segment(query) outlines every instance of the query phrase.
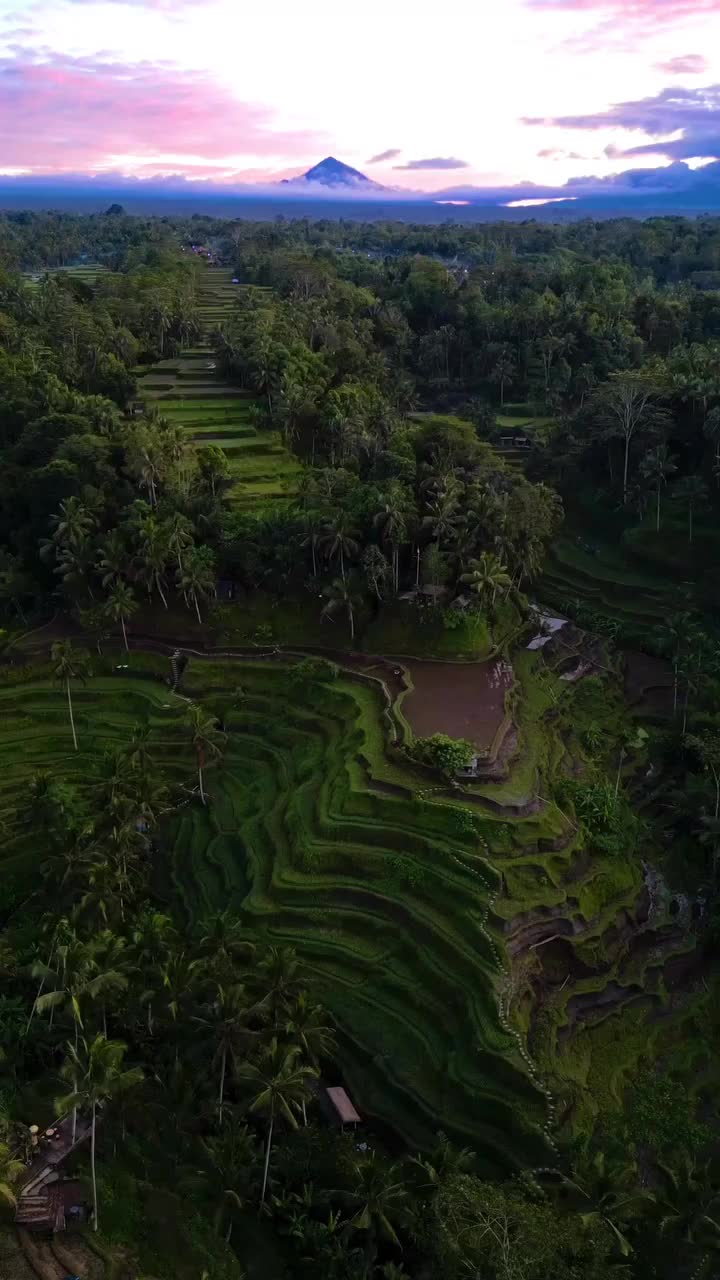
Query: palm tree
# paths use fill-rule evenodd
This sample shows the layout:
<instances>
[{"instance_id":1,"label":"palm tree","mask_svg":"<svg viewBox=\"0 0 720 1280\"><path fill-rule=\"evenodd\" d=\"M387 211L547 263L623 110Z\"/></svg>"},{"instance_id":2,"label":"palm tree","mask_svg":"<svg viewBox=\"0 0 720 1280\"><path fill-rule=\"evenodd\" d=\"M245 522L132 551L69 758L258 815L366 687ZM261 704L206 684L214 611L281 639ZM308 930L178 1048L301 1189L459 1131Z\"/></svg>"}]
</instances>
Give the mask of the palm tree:
<instances>
[{"instance_id":1,"label":"palm tree","mask_svg":"<svg viewBox=\"0 0 720 1280\"><path fill-rule=\"evenodd\" d=\"M380 533L381 540L390 545L392 557L393 584L396 594L399 589L399 548L407 536L407 526L406 513L402 510L397 494L390 493L383 501L381 508L375 515L373 519L373 525Z\"/></svg>"},{"instance_id":2,"label":"palm tree","mask_svg":"<svg viewBox=\"0 0 720 1280\"><path fill-rule=\"evenodd\" d=\"M667 481L668 477L676 472L677 468L673 459L669 453L666 445L659 445L651 451L641 460L640 471L643 479L647 480L655 487L656 495L656 532L660 532L660 500L661 488Z\"/></svg>"},{"instance_id":3,"label":"palm tree","mask_svg":"<svg viewBox=\"0 0 720 1280\"><path fill-rule=\"evenodd\" d=\"M720 1253L720 1190L714 1177L710 1162L700 1165L686 1155L677 1170L663 1165L659 1168L664 1184L664 1194L658 1197L660 1233L684 1245L689 1245L699 1260L693 1276L703 1274L710 1253Z\"/></svg>"},{"instance_id":4,"label":"palm tree","mask_svg":"<svg viewBox=\"0 0 720 1280\"><path fill-rule=\"evenodd\" d=\"M321 1006L311 1004L306 991L300 991L294 1004L289 1010L283 1030L285 1035L296 1044L304 1056L313 1066L317 1067L321 1058L331 1056L335 1047L335 1039L333 1031Z\"/></svg>"},{"instance_id":5,"label":"palm tree","mask_svg":"<svg viewBox=\"0 0 720 1280\"><path fill-rule=\"evenodd\" d=\"M51 523L54 527L51 541L54 546L65 547L75 550L85 545L91 533L96 526L96 519L78 497L70 497L61 503L59 513L51 518Z\"/></svg>"},{"instance_id":6,"label":"palm tree","mask_svg":"<svg viewBox=\"0 0 720 1280\"><path fill-rule=\"evenodd\" d=\"M140 996L140 1003L147 1005L147 1028L149 1036L153 1036L153 1000L154 992L150 986L158 970L163 969L177 940L177 936L170 917L147 908L135 921L131 934L132 951L136 967L140 974L145 988Z\"/></svg>"},{"instance_id":7,"label":"palm tree","mask_svg":"<svg viewBox=\"0 0 720 1280\"><path fill-rule=\"evenodd\" d=\"M138 577L146 586L149 598L151 599L153 588L156 588L166 609L168 604L163 588L166 567L169 551L165 532L152 516L143 521L141 529L141 541L138 556Z\"/></svg>"},{"instance_id":8,"label":"palm tree","mask_svg":"<svg viewBox=\"0 0 720 1280\"><path fill-rule=\"evenodd\" d=\"M277 1038L273 1037L264 1050L257 1064L246 1062L238 1072L238 1078L243 1081L251 1088L253 1095L249 1108L251 1112L266 1115L268 1122L260 1206L264 1205L267 1187L269 1165L275 1122L278 1117L283 1117L293 1130L298 1128L297 1114L310 1095L310 1083L317 1075L315 1068L298 1064L299 1052L298 1048L279 1045Z\"/></svg>"},{"instance_id":9,"label":"palm tree","mask_svg":"<svg viewBox=\"0 0 720 1280\"><path fill-rule=\"evenodd\" d=\"M706 417L703 426L703 432L707 440L711 442L714 447L714 458L713 471L716 477L716 483L720 485L720 406L714 408Z\"/></svg>"},{"instance_id":10,"label":"palm tree","mask_svg":"<svg viewBox=\"0 0 720 1280\"><path fill-rule=\"evenodd\" d=\"M488 552L482 552L479 558L470 560L471 571L460 576L460 582L467 584L470 590L483 599L490 595L492 605L494 606L497 590L503 588L510 588L512 580L501 560L493 554Z\"/></svg>"},{"instance_id":11,"label":"palm tree","mask_svg":"<svg viewBox=\"0 0 720 1280\"><path fill-rule=\"evenodd\" d=\"M321 618L330 617L336 612L345 611L347 618L352 642L355 636L355 610L361 602L360 597L350 589L345 580L336 578L322 593L326 601L321 613Z\"/></svg>"},{"instance_id":12,"label":"palm tree","mask_svg":"<svg viewBox=\"0 0 720 1280\"><path fill-rule=\"evenodd\" d=\"M126 652L129 652L129 647L126 628L126 624L139 606L131 588L121 580L116 580L111 593L104 605L103 610L108 619L116 624L120 621Z\"/></svg>"},{"instance_id":13,"label":"palm tree","mask_svg":"<svg viewBox=\"0 0 720 1280\"><path fill-rule=\"evenodd\" d=\"M291 1044L296 1045L304 1057L312 1066L318 1068L321 1057L330 1057L336 1047L334 1034L321 1007L310 1003L307 993L302 990L298 995L294 1005L289 1009L283 1032ZM306 1104L304 1100L302 1106L304 1124L307 1124Z\"/></svg>"},{"instance_id":14,"label":"palm tree","mask_svg":"<svg viewBox=\"0 0 720 1280\"><path fill-rule=\"evenodd\" d=\"M77 680L85 684L89 674L89 655L82 651L75 651L70 640L60 640L53 643L51 651L51 659L54 669L53 674L56 682L65 686L74 747L77 752L78 744L75 726L71 690L71 680Z\"/></svg>"},{"instance_id":15,"label":"palm tree","mask_svg":"<svg viewBox=\"0 0 720 1280\"><path fill-rule=\"evenodd\" d=\"M396 1229L403 1217L408 1198L408 1190L402 1179L399 1166L383 1163L373 1151L361 1160L356 1161L353 1166L354 1185L351 1191L342 1195L356 1209L350 1225L357 1231L365 1232L365 1275L370 1276L377 1249L377 1242L380 1237L387 1240L398 1248L402 1247Z\"/></svg>"},{"instance_id":16,"label":"palm tree","mask_svg":"<svg viewBox=\"0 0 720 1280\"><path fill-rule=\"evenodd\" d=\"M186 716L186 724L190 732L197 763L200 794L202 804L206 803L204 788L203 771L208 760L219 759L227 739L226 734L220 730L216 716L207 715L202 707L196 704L190 704Z\"/></svg>"},{"instance_id":17,"label":"palm tree","mask_svg":"<svg viewBox=\"0 0 720 1280\"><path fill-rule=\"evenodd\" d=\"M191 600L195 607L198 622L202 624L199 603L200 599L206 600L215 594L216 582L215 557L210 548L205 546L197 546L187 553L184 566L179 567L177 574L177 584L187 602Z\"/></svg>"},{"instance_id":18,"label":"palm tree","mask_svg":"<svg viewBox=\"0 0 720 1280\"><path fill-rule=\"evenodd\" d=\"M346 511L340 511L333 520L324 526L324 531L318 539L318 545L326 550L329 561L338 557L340 566L342 580L345 581L345 556L351 557L357 554L359 547L356 530L352 527L351 518Z\"/></svg>"},{"instance_id":19,"label":"palm tree","mask_svg":"<svg viewBox=\"0 0 720 1280\"><path fill-rule=\"evenodd\" d=\"M263 1004L269 1014L272 1027L275 1032L287 1016L302 990L302 973L299 959L294 948L270 946L264 953L257 964L257 975L263 989Z\"/></svg>"},{"instance_id":20,"label":"palm tree","mask_svg":"<svg viewBox=\"0 0 720 1280\"><path fill-rule=\"evenodd\" d=\"M107 536L101 548L101 555L95 569L99 573L102 586L106 589L123 579L127 571L128 563L128 555L123 535L119 529L114 529Z\"/></svg>"},{"instance_id":21,"label":"palm tree","mask_svg":"<svg viewBox=\"0 0 720 1280\"><path fill-rule=\"evenodd\" d=\"M707 487L701 477L697 475L688 475L681 478L674 487L673 496L676 500L686 502L688 507L688 540L692 545L693 535L693 520L694 508L707 500Z\"/></svg>"},{"instance_id":22,"label":"palm tree","mask_svg":"<svg viewBox=\"0 0 720 1280\"><path fill-rule=\"evenodd\" d=\"M240 1048L245 1048L255 1034L247 1026L252 1009L244 985L236 982L229 986L217 985L214 999L203 1016L196 1016L194 1021L211 1034L215 1043L215 1057L219 1062L218 1117L221 1127L223 1122L226 1075L228 1063L238 1064Z\"/></svg>"},{"instance_id":23,"label":"palm tree","mask_svg":"<svg viewBox=\"0 0 720 1280\"><path fill-rule=\"evenodd\" d=\"M233 1226L232 1207L242 1210L252 1189L258 1156L256 1138L246 1124L240 1124L233 1116L223 1127L219 1135L202 1140L198 1151L200 1168L194 1169L183 1180L183 1188L191 1192L198 1188L208 1191L215 1209L215 1228L220 1232L225 1211L229 1209L225 1240L229 1244Z\"/></svg>"},{"instance_id":24,"label":"palm tree","mask_svg":"<svg viewBox=\"0 0 720 1280\"><path fill-rule=\"evenodd\" d=\"M516 371L516 362L512 350L504 345L498 355L497 360L490 373L490 379L500 386L500 406L504 406L505 385L511 385Z\"/></svg>"},{"instance_id":25,"label":"palm tree","mask_svg":"<svg viewBox=\"0 0 720 1280\"><path fill-rule=\"evenodd\" d=\"M96 1128L98 1108L126 1093L140 1084L145 1076L139 1067L123 1069L127 1045L118 1041L108 1041L104 1035L98 1035L90 1043L84 1039L78 1049L71 1043L67 1045L68 1057L61 1071L62 1078L72 1084L72 1092L56 1101L56 1110L59 1115L80 1107L88 1107L91 1115L91 1169L94 1213L93 1230L98 1231L99 1219L96 1168Z\"/></svg>"},{"instance_id":26,"label":"palm tree","mask_svg":"<svg viewBox=\"0 0 720 1280\"><path fill-rule=\"evenodd\" d=\"M0 1141L0 1202L7 1204L10 1208L14 1208L16 1204L16 1198L14 1192L14 1188L21 1176L25 1171L25 1164L13 1155L7 1143Z\"/></svg>"},{"instance_id":27,"label":"palm tree","mask_svg":"<svg viewBox=\"0 0 720 1280\"><path fill-rule=\"evenodd\" d=\"M654 1195L638 1188L638 1172L635 1163L608 1166L604 1153L598 1152L580 1178L570 1179L551 1171L549 1176L552 1184L560 1195L580 1210L580 1219L584 1227L602 1224L609 1230L623 1257L628 1257L633 1251L626 1233L628 1224L638 1217L644 1207L654 1203Z\"/></svg>"},{"instance_id":28,"label":"palm tree","mask_svg":"<svg viewBox=\"0 0 720 1280\"><path fill-rule=\"evenodd\" d=\"M192 522L181 512L175 511L166 523L167 535L167 544L170 552L175 555L179 572L182 573L183 567L183 553L187 551L193 546L194 534Z\"/></svg>"}]
</instances>

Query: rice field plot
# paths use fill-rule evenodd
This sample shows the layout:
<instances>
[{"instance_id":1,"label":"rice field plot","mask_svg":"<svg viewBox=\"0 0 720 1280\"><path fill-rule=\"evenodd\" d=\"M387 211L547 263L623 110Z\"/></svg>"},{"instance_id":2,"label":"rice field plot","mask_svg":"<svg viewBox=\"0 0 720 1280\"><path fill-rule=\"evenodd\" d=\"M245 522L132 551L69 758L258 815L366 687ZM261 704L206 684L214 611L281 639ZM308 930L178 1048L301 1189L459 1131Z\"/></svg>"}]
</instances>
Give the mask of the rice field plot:
<instances>
[{"instance_id":1,"label":"rice field plot","mask_svg":"<svg viewBox=\"0 0 720 1280\"><path fill-rule=\"evenodd\" d=\"M166 820L155 868L158 891L178 915L190 923L209 909L236 908L258 940L295 946L312 976L313 989L337 1019L341 1069L362 1112L390 1126L414 1145L430 1147L438 1130L473 1146L487 1172L508 1174L525 1164L546 1163L545 1100L498 1015L497 987L503 976L501 935L493 931L491 905L500 881L476 826L461 805L435 802L419 793L424 781L407 765L396 766L404 781L389 794L375 778L383 773L380 694L343 676L329 684L305 677L298 682L288 664L240 660L230 663L190 661L181 692L224 716L229 738L222 764L207 771L208 807L193 799ZM37 856L22 828L23 795L31 778L40 768L90 787L104 747L127 741L135 724L149 724L153 753L172 778L190 785L194 758L183 725L185 706L159 680L161 660L133 652L134 674L96 675L75 697L80 751L73 752L64 696L47 678L0 689L0 818L9 834L2 851L3 866L32 882Z\"/></svg>"},{"instance_id":2,"label":"rice field plot","mask_svg":"<svg viewBox=\"0 0 720 1280\"><path fill-rule=\"evenodd\" d=\"M249 512L259 512L271 505L289 502L296 492L302 468L300 463L285 445L279 433L258 428L253 419L252 407L258 404L250 392L240 387L230 385L219 376L211 344L212 330L226 321L232 313L238 290L232 283L232 272L225 268L208 267L201 278L198 307L203 327L203 337L196 346L142 371L138 384L141 393L158 403L163 414L169 421L182 427L193 444L199 447L214 445L222 449L228 458L231 487L228 495L231 501Z\"/></svg>"},{"instance_id":3,"label":"rice field plot","mask_svg":"<svg viewBox=\"0 0 720 1280\"><path fill-rule=\"evenodd\" d=\"M53 276L62 272L90 286L94 285L100 275L107 273L109 269L105 264L85 262L69 266L47 267L22 273L26 284L30 289L36 289L45 275Z\"/></svg>"}]
</instances>

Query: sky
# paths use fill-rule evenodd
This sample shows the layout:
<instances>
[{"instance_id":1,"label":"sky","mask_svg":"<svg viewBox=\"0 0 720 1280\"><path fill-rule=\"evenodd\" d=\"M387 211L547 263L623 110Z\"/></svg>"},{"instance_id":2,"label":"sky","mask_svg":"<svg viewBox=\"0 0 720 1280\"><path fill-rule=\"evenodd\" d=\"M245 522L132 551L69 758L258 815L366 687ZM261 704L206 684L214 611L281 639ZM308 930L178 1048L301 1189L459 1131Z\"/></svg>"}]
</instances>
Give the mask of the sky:
<instances>
[{"instance_id":1,"label":"sky","mask_svg":"<svg viewBox=\"0 0 720 1280\"><path fill-rule=\"evenodd\" d=\"M434 192L461 185L494 187L527 181L555 187L582 175L604 175L683 160L695 167L720 157L720 0L442 0L365 0L357 6L325 0L0 0L0 175L122 174L145 178L172 174L223 182L263 184L299 174L331 153L389 187Z\"/></svg>"}]
</instances>

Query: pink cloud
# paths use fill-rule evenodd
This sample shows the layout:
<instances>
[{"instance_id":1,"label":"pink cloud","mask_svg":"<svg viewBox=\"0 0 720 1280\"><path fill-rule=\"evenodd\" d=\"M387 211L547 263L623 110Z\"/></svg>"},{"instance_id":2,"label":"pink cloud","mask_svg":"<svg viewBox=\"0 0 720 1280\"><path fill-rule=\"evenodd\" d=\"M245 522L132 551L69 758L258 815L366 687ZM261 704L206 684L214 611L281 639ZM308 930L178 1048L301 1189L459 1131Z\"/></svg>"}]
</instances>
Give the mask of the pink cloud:
<instances>
[{"instance_id":1,"label":"pink cloud","mask_svg":"<svg viewBox=\"0 0 720 1280\"><path fill-rule=\"evenodd\" d=\"M720 0L526 0L529 7L538 11L565 13L578 16L579 21L586 16L583 28L561 43L561 48L572 53L595 53L599 50L611 48L619 51L632 52L641 50L644 40L660 27L669 29L692 20L720 15Z\"/></svg>"},{"instance_id":2,"label":"pink cloud","mask_svg":"<svg viewBox=\"0 0 720 1280\"><path fill-rule=\"evenodd\" d=\"M709 64L704 56L697 54L689 54L674 57L664 62L655 63L656 69L671 75L701 74L707 70Z\"/></svg>"},{"instance_id":3,"label":"pink cloud","mask_svg":"<svg viewBox=\"0 0 720 1280\"><path fill-rule=\"evenodd\" d=\"M529 6L538 9L566 10L576 12L590 12L606 15L612 14L625 19L658 22L676 22L685 19L720 13L720 0L528 0Z\"/></svg>"},{"instance_id":4,"label":"pink cloud","mask_svg":"<svg viewBox=\"0 0 720 1280\"><path fill-rule=\"evenodd\" d=\"M134 167L208 173L212 168L237 171L237 156L278 157L280 162L314 154L326 140L314 131L274 129L272 111L263 105L242 103L204 72L181 71L164 62L121 64L104 55L76 58L55 54L41 56L19 49L16 57L0 58L0 118L12 126L4 128L0 137L0 168L18 168L56 172L81 170L89 173L117 166L117 157L137 157ZM164 156L174 157L171 165L157 159Z\"/></svg>"}]
</instances>

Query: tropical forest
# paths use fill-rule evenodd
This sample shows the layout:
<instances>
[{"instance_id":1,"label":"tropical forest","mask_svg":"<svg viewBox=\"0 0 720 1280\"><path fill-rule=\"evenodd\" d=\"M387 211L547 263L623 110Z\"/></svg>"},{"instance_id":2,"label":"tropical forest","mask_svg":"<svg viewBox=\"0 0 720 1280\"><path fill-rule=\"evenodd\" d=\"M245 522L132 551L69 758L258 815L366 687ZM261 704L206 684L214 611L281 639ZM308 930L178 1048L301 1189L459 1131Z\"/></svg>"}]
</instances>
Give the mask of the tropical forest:
<instances>
[{"instance_id":1,"label":"tropical forest","mask_svg":"<svg viewBox=\"0 0 720 1280\"><path fill-rule=\"evenodd\" d=\"M130 216L116 203L100 214L10 212L0 215L0 1276L5 1280L712 1280L720 1274L720 881L720 218L415 225L335 220Z\"/></svg>"}]
</instances>

